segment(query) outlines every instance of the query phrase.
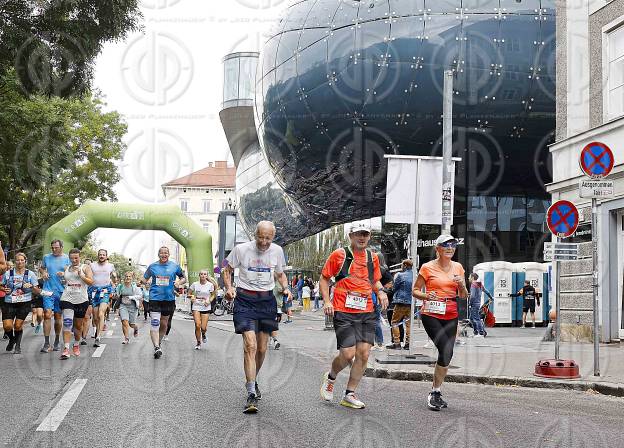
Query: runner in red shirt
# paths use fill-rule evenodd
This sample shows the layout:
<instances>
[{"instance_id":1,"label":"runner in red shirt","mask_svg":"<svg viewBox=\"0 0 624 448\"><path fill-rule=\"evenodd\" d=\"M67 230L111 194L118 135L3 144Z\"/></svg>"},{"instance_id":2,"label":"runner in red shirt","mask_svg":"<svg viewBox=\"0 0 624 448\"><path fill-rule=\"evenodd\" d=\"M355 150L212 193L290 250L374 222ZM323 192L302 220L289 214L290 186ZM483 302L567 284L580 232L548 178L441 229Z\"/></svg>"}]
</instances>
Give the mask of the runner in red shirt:
<instances>
[{"instance_id":1,"label":"runner in red shirt","mask_svg":"<svg viewBox=\"0 0 624 448\"><path fill-rule=\"evenodd\" d=\"M350 375L341 405L356 409L364 408L365 404L356 397L355 392L366 367L370 350L375 341L375 329L377 316L373 308L372 294L376 293L384 311L387 307L388 299L380 282L381 276L379 260L376 254L367 249L371 234L370 230L366 225L359 224L351 226L349 234L351 246L335 250L329 257L322 271L320 282L320 291L324 301L324 313L333 317L334 326L339 353L332 362L331 370L325 373L321 387L321 398L327 401L332 401L335 378L340 372L352 362ZM329 284L333 276L336 281L332 304L330 300Z\"/></svg>"}]
</instances>

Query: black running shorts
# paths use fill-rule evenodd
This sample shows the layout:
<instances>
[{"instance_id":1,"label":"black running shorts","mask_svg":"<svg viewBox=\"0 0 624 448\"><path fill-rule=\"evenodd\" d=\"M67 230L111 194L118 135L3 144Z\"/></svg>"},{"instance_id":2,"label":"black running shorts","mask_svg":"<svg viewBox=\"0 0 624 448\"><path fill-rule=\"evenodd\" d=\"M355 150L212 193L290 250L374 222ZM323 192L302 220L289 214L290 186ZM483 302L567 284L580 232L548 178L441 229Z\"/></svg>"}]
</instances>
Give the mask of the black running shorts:
<instances>
[{"instance_id":1,"label":"black running shorts","mask_svg":"<svg viewBox=\"0 0 624 448\"><path fill-rule=\"evenodd\" d=\"M166 317L174 314L176 306L175 301L157 301L152 299L149 303L150 303L149 308L150 312L160 312L162 316Z\"/></svg>"},{"instance_id":2,"label":"black running shorts","mask_svg":"<svg viewBox=\"0 0 624 448\"><path fill-rule=\"evenodd\" d=\"M336 336L338 349L345 348L354 347L357 343L362 342L374 345L375 339L375 329L378 317L376 312L358 313L335 312L333 320L334 328Z\"/></svg>"}]
</instances>

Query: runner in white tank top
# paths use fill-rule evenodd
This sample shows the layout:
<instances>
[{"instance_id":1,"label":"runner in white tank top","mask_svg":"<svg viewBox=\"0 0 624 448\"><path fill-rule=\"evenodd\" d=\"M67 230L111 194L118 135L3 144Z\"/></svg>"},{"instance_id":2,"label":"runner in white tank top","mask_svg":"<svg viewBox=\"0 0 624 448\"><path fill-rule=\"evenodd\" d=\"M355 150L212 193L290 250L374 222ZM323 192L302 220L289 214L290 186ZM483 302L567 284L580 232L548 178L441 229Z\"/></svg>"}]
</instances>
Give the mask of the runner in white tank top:
<instances>
[{"instance_id":1,"label":"runner in white tank top","mask_svg":"<svg viewBox=\"0 0 624 448\"><path fill-rule=\"evenodd\" d=\"M81 338L83 322L89 304L87 287L93 284L93 274L89 265L81 265L80 258L80 250L74 248L70 250L69 255L71 265L66 268L63 274L63 281L65 288L60 299L60 306L63 318L63 327L64 349L60 358L64 360L70 357L69 347L70 343L72 330L73 330L75 340L73 348L73 354L78 357L80 353L79 343Z\"/></svg>"},{"instance_id":2,"label":"runner in white tank top","mask_svg":"<svg viewBox=\"0 0 624 448\"><path fill-rule=\"evenodd\" d=\"M93 285L89 290L90 297L93 310L93 322L96 329L94 347L99 347L101 342L101 334L107 330L105 323L110 305L111 295L113 291L112 279L115 275L115 270L114 265L108 262L108 256L105 248L98 250L98 261L91 263L91 268L93 272L94 281Z\"/></svg>"},{"instance_id":3,"label":"runner in white tank top","mask_svg":"<svg viewBox=\"0 0 624 448\"><path fill-rule=\"evenodd\" d=\"M214 299L218 285L214 279L208 276L208 272L202 269L199 273L200 281L195 282L190 286L189 291L191 295L191 305L194 322L195 322L196 350L201 349L201 344L207 342L206 337L207 326L211 307L210 303Z\"/></svg>"}]
</instances>

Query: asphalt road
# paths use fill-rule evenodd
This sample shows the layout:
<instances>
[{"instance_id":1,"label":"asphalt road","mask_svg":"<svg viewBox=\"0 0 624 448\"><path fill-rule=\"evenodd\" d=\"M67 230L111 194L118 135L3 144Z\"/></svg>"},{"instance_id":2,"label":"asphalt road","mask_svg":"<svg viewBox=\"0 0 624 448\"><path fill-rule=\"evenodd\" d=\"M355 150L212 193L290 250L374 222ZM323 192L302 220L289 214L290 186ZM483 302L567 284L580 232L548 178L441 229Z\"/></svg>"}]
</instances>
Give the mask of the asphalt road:
<instances>
[{"instance_id":1,"label":"asphalt road","mask_svg":"<svg viewBox=\"0 0 624 448\"><path fill-rule=\"evenodd\" d=\"M60 362L59 353L39 354L42 336L35 336L31 327L26 326L22 355L0 352L0 383L4 405L0 411L0 441L7 447L193 447L198 446L262 448L279 447L508 447L624 447L624 399L569 391L452 384L445 385L442 392L450 407L439 413L426 410L425 399L431 384L364 378L358 394L368 407L358 411L340 407L338 402L346 381L344 373L338 378L334 404L320 402L319 383L335 349L333 333L323 331L322 320L308 319L281 326L281 350L270 350L259 381L263 394L259 414L252 416L241 414L245 398L240 337L234 334L231 322L210 322L207 348L195 351L191 320L175 319L169 341L163 343L164 356L154 361L147 327L140 318L141 334L127 346L122 345L120 324L116 320L111 338L105 339L106 347L99 358L92 357L94 347L84 347L80 357ZM59 425L55 431L37 431L42 425L51 430L51 422Z\"/></svg>"}]
</instances>

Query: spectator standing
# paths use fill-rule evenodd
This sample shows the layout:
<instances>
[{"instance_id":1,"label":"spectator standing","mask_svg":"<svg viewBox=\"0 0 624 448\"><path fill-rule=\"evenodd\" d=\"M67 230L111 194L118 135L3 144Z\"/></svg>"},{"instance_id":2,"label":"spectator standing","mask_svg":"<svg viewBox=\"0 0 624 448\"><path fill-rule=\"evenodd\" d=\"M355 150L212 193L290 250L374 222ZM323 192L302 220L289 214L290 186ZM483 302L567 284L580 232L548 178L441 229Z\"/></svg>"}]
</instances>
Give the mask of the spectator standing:
<instances>
[{"instance_id":1,"label":"spectator standing","mask_svg":"<svg viewBox=\"0 0 624 448\"><path fill-rule=\"evenodd\" d=\"M404 337L405 343L402 349L409 350L411 324L412 318L411 313L413 274L413 262L408 259L402 260L402 271L397 274L394 280L394 293L393 298L394 308L391 319L392 344L388 344L387 348L392 349L401 349L400 336L400 326L404 324Z\"/></svg>"}]
</instances>

